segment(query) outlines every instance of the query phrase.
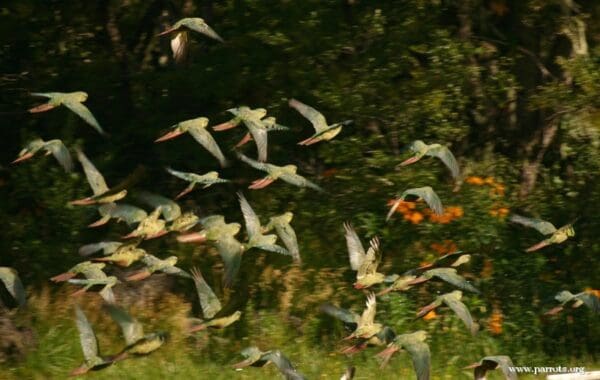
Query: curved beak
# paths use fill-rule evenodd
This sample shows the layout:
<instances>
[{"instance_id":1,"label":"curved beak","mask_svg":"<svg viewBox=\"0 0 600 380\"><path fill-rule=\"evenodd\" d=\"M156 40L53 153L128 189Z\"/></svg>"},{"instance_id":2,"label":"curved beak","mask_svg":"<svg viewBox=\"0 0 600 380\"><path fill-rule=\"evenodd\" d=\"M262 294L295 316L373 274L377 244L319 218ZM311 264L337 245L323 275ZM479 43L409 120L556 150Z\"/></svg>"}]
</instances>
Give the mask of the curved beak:
<instances>
[{"instance_id":1,"label":"curved beak","mask_svg":"<svg viewBox=\"0 0 600 380\"><path fill-rule=\"evenodd\" d=\"M11 164L15 164L29 159L33 157L34 155L33 153L29 152L28 152L23 155L12 161Z\"/></svg>"},{"instance_id":2,"label":"curved beak","mask_svg":"<svg viewBox=\"0 0 600 380\"><path fill-rule=\"evenodd\" d=\"M171 131L162 136L158 138L154 141L155 143L160 142L166 141L177 137L183 134L183 132L176 130L172 131Z\"/></svg>"}]
</instances>

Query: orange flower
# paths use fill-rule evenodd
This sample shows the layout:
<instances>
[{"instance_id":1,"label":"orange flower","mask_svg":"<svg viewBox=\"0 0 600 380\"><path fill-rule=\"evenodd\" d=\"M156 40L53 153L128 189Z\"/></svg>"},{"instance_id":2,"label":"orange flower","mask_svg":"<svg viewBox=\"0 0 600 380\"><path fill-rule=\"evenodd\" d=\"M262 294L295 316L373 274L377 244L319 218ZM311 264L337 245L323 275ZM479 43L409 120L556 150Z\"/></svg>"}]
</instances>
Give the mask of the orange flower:
<instances>
[{"instance_id":1,"label":"orange flower","mask_svg":"<svg viewBox=\"0 0 600 380\"><path fill-rule=\"evenodd\" d=\"M492 260L488 259L487 259L484 261L484 265L480 275L482 279L486 279L491 277L493 273L493 265Z\"/></svg>"},{"instance_id":2,"label":"orange flower","mask_svg":"<svg viewBox=\"0 0 600 380\"><path fill-rule=\"evenodd\" d=\"M586 288L585 291L586 293L594 295L599 298L600 298L600 290L590 289L592 288Z\"/></svg>"},{"instance_id":3,"label":"orange flower","mask_svg":"<svg viewBox=\"0 0 600 380\"><path fill-rule=\"evenodd\" d=\"M416 211L411 214L410 215L408 218L409 221L414 224L418 224L421 223L424 218L423 214L417 211ZM406 219L406 214L405 217Z\"/></svg>"},{"instance_id":4,"label":"orange flower","mask_svg":"<svg viewBox=\"0 0 600 380\"><path fill-rule=\"evenodd\" d=\"M488 328L491 332L491 333L496 335L501 334L503 330L502 325L503 327L503 315L500 309L498 308L494 308L488 324Z\"/></svg>"},{"instance_id":5,"label":"orange flower","mask_svg":"<svg viewBox=\"0 0 600 380\"><path fill-rule=\"evenodd\" d=\"M496 184L494 187L494 192L498 195L503 196L505 193L505 188L504 186L500 184Z\"/></svg>"},{"instance_id":6,"label":"orange flower","mask_svg":"<svg viewBox=\"0 0 600 380\"><path fill-rule=\"evenodd\" d=\"M450 240L444 240L444 242L440 244L441 243L433 243L429 246L440 255L445 255L443 254L454 252L458 250L456 244Z\"/></svg>"},{"instance_id":7,"label":"orange flower","mask_svg":"<svg viewBox=\"0 0 600 380\"><path fill-rule=\"evenodd\" d=\"M330 177L335 175L338 171L339 170L335 168L332 168L325 170L322 175L324 176L322 177Z\"/></svg>"},{"instance_id":8,"label":"orange flower","mask_svg":"<svg viewBox=\"0 0 600 380\"><path fill-rule=\"evenodd\" d=\"M471 176L466 178L466 182L473 185L482 185L484 184L484 180L480 177L475 176Z\"/></svg>"},{"instance_id":9,"label":"orange flower","mask_svg":"<svg viewBox=\"0 0 600 380\"><path fill-rule=\"evenodd\" d=\"M429 312L424 316L423 315L423 320L427 320L426 321L437 318L437 313L436 315L435 310L432 310Z\"/></svg>"},{"instance_id":10,"label":"orange flower","mask_svg":"<svg viewBox=\"0 0 600 380\"><path fill-rule=\"evenodd\" d=\"M493 177L486 177L484 180L485 183L489 185L494 185L495 181L494 181Z\"/></svg>"},{"instance_id":11,"label":"orange flower","mask_svg":"<svg viewBox=\"0 0 600 380\"><path fill-rule=\"evenodd\" d=\"M459 206L449 206L446 208L446 212L450 213L453 217L458 218L462 217L464 214L463 208Z\"/></svg>"}]
</instances>

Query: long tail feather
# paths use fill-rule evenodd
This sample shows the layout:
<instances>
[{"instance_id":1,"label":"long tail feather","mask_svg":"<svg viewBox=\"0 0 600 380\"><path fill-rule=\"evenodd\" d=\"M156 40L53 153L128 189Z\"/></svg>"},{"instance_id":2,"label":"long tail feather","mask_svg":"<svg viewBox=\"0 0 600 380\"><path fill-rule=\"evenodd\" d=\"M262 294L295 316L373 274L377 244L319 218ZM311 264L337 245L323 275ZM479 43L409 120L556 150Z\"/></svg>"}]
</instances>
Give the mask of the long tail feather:
<instances>
[{"instance_id":1,"label":"long tail feather","mask_svg":"<svg viewBox=\"0 0 600 380\"><path fill-rule=\"evenodd\" d=\"M76 276L76 273L70 272L66 272L61 274L60 274L49 279L52 281L55 282L63 282L68 280Z\"/></svg>"},{"instance_id":2,"label":"long tail feather","mask_svg":"<svg viewBox=\"0 0 600 380\"><path fill-rule=\"evenodd\" d=\"M48 103L45 103L32 108L27 111L30 113L36 113L45 112L55 108L55 106Z\"/></svg>"}]
</instances>

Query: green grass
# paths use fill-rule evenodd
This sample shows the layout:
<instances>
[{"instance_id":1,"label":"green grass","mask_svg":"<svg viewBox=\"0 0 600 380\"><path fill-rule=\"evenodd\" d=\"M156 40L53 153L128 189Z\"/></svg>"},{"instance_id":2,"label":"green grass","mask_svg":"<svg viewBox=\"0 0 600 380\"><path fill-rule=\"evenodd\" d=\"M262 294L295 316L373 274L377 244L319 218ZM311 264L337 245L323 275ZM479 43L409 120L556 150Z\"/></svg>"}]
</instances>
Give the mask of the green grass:
<instances>
[{"instance_id":1,"label":"green grass","mask_svg":"<svg viewBox=\"0 0 600 380\"><path fill-rule=\"evenodd\" d=\"M317 317L303 324L302 333L292 329L280 314L245 310L248 335L240 334L240 328L199 334L190 338L183 333L184 319L191 306L175 296L166 294L159 312L149 313L146 308L135 314L149 332L152 328L169 329L171 337L164 346L150 355L126 360L105 369L85 375L91 379L229 379L274 379L281 378L273 364L258 368L251 367L240 371L234 371L230 365L242 359L237 353L244 347L257 344L263 350L279 348L308 379L338 379L349 364L357 367L356 379L414 379L414 374L409 355L403 352L397 354L383 370L374 356L382 348L371 348L350 358L338 352L344 332L340 330L324 336L319 336L322 326ZM71 301L59 302L60 296L51 296L46 293L32 299L21 323L31 326L35 332L37 343L21 361L0 364L0 379L59 379L67 377L70 371L82 364L83 358L75 325ZM461 369L485 355L499 353L497 340L484 332L475 338L465 335L459 323L452 323L436 329L429 341L432 352L432 379L472 379L472 371ZM103 354L109 355L119 351L123 344L118 329L108 316L102 313L98 301L91 296L89 301L82 304L95 330ZM530 363L524 363L513 357L516 365L575 366L598 367L591 360L555 359L536 358ZM501 373L492 373L488 379L502 379ZM543 376L523 375L521 379L545 378ZM413 325L407 331L417 329ZM160 311L169 310L169 314Z\"/></svg>"}]
</instances>

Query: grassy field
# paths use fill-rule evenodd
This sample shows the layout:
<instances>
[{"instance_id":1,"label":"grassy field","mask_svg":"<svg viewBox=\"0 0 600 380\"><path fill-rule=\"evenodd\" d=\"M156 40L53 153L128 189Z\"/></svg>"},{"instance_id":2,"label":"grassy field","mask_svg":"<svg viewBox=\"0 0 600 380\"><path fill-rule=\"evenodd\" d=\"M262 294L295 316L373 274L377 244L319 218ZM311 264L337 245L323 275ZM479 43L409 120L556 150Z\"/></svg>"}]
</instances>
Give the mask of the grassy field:
<instances>
[{"instance_id":1,"label":"grassy field","mask_svg":"<svg viewBox=\"0 0 600 380\"><path fill-rule=\"evenodd\" d=\"M149 333L154 328L169 331L171 336L165 345L149 356L129 359L97 372L90 372L86 376L91 379L264 379L281 378L274 365L235 371L230 365L242 359L238 352L247 346L256 345L263 349L280 349L308 379L338 379L349 364L357 367L356 379L413 379L414 375L409 355L402 353L397 354L384 369L374 356L381 348L370 348L352 358L336 351L344 344L338 341L345 335L341 329L323 337L324 343L319 343L315 337L323 327L319 318L304 322L297 328L280 314L244 311L253 318L246 318L247 327L235 331L242 336L234 336L231 331L200 333L192 337L185 335L186 317L190 315L191 305L176 295L164 294L159 306L137 310L138 306L132 308ZM67 377L70 371L80 365L83 359L74 319L73 299L60 292L51 296L47 289L31 296L28 309L12 315L16 325L33 330L35 343L21 360L6 362L0 365L0 379L58 379ZM432 352L432 379L472 379L472 371L462 368L484 356L498 353L496 340L483 332L473 339L463 334L460 324L451 324L432 334L429 342ZM118 328L102 310L100 301L91 293L82 305L95 330L102 354L109 355L119 351L124 346ZM588 369L598 368L598 363L579 359L527 357L527 353L520 353L518 357L528 359L515 360L515 365L542 366L584 366ZM492 373L488 379L502 379L501 373ZM545 378L544 376L522 375L521 379Z\"/></svg>"}]
</instances>

